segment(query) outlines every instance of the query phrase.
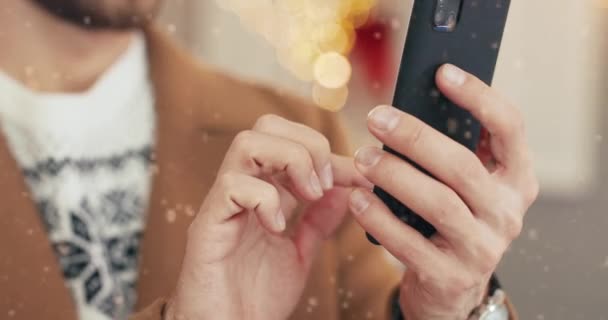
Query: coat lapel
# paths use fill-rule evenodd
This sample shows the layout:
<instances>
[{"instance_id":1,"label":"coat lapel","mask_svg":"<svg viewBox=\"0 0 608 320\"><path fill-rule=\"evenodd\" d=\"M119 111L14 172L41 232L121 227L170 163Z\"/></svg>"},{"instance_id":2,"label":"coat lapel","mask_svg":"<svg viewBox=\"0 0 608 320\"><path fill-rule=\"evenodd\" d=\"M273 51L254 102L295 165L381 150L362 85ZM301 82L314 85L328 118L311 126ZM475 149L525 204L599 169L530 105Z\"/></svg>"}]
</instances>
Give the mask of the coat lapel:
<instances>
[{"instance_id":1,"label":"coat lapel","mask_svg":"<svg viewBox=\"0 0 608 320\"><path fill-rule=\"evenodd\" d=\"M198 120L209 118L200 116L200 112L213 117L214 112L207 108L208 104L200 100L208 98L202 91L206 90L206 81L201 79L200 67L189 55L175 47L172 43L156 30L152 29L146 31L148 37L149 57L156 99L157 125L157 134L155 159L156 167L153 187L149 202L148 218L140 253L141 255L138 286L138 309L148 305L160 297L166 297L172 293L177 281L186 244L186 232L213 181L227 147L232 139L232 132L224 127L210 127L201 124Z\"/></svg>"},{"instance_id":2,"label":"coat lapel","mask_svg":"<svg viewBox=\"0 0 608 320\"><path fill-rule=\"evenodd\" d=\"M30 198L28 189L20 169L11 154L5 138L1 136L0 141L0 272L0 313L2 318L8 316L12 319L75 319L75 309L69 292L64 283L64 278L42 222L33 202Z\"/></svg>"}]
</instances>

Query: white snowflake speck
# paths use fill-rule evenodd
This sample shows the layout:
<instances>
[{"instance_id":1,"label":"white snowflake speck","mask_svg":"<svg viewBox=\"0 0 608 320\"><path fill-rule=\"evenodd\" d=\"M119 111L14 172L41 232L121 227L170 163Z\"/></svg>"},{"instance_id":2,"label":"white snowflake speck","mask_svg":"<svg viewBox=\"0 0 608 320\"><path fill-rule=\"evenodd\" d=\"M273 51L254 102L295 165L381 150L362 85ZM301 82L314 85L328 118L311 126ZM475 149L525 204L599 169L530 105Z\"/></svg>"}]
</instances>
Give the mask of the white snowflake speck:
<instances>
[{"instance_id":1,"label":"white snowflake speck","mask_svg":"<svg viewBox=\"0 0 608 320\"><path fill-rule=\"evenodd\" d=\"M390 22L391 28L395 30L399 29L401 26L401 22L396 18L392 18Z\"/></svg>"},{"instance_id":2,"label":"white snowflake speck","mask_svg":"<svg viewBox=\"0 0 608 320\"><path fill-rule=\"evenodd\" d=\"M169 223L171 223L175 222L176 218L177 215L175 210L171 209L170 209L166 211L166 218Z\"/></svg>"},{"instance_id":3,"label":"white snowflake speck","mask_svg":"<svg viewBox=\"0 0 608 320\"><path fill-rule=\"evenodd\" d=\"M310 297L308 300L308 302L309 306L314 307L318 306L318 299L315 297Z\"/></svg>"}]
</instances>

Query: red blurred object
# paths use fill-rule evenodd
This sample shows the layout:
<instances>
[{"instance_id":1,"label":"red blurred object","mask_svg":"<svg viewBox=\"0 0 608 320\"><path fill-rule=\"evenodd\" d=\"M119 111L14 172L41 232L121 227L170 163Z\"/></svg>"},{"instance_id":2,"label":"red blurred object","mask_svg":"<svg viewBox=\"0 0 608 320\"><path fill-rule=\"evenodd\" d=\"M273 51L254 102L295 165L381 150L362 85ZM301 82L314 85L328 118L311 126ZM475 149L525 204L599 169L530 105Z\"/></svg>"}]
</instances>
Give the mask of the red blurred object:
<instances>
[{"instance_id":1,"label":"red blurred object","mask_svg":"<svg viewBox=\"0 0 608 320\"><path fill-rule=\"evenodd\" d=\"M398 66L393 65L392 49L393 45L391 42L393 41L392 30L389 23L372 18L368 22L356 30L356 43L353 49L352 54L353 61L360 65L364 72L365 80L369 86L371 93L375 95L384 95L396 75Z\"/></svg>"}]
</instances>

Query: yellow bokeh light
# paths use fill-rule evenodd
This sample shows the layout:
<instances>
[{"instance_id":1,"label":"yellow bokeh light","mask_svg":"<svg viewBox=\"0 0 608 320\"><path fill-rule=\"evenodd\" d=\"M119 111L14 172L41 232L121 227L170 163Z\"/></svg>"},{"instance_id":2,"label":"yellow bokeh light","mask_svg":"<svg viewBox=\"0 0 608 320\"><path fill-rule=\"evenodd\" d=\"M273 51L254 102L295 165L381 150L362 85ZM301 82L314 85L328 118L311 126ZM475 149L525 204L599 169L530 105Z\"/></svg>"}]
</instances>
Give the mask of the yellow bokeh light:
<instances>
[{"instance_id":1,"label":"yellow bokeh light","mask_svg":"<svg viewBox=\"0 0 608 320\"><path fill-rule=\"evenodd\" d=\"M350 64L346 57L336 52L327 52L318 57L314 65L314 77L317 83L327 88L336 89L347 85L351 77L352 69Z\"/></svg>"},{"instance_id":2,"label":"yellow bokeh light","mask_svg":"<svg viewBox=\"0 0 608 320\"><path fill-rule=\"evenodd\" d=\"M335 111L343 107L348 95L348 82L351 76L351 67L347 57L355 43L355 29L367 22L371 10L378 0L217 0L220 7L238 15L244 27L261 35L275 48L278 61L282 66L300 80L313 83L313 99L320 107Z\"/></svg>"},{"instance_id":3,"label":"yellow bokeh light","mask_svg":"<svg viewBox=\"0 0 608 320\"><path fill-rule=\"evenodd\" d=\"M346 104L349 92L346 86L340 88L334 89L325 88L317 83L313 84L312 94L313 100L315 104L324 109L334 112L340 111Z\"/></svg>"}]
</instances>

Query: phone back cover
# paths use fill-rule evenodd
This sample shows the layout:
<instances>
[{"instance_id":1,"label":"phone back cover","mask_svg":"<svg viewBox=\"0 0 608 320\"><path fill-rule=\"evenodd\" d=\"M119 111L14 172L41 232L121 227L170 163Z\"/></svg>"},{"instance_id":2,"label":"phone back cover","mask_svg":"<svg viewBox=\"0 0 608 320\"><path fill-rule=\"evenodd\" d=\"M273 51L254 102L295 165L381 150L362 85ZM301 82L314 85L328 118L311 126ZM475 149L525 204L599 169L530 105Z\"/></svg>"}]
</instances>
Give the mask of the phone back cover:
<instances>
[{"instance_id":1,"label":"phone back cover","mask_svg":"<svg viewBox=\"0 0 608 320\"><path fill-rule=\"evenodd\" d=\"M440 95L435 86L435 74L439 66L445 63L451 63L475 75L487 84L491 84L509 8L510 0L463 0L458 23L453 32L442 32L434 30L434 17L437 0L416 0L413 9L397 82L393 105L402 110L422 120L429 125L472 150L476 149L480 134L480 124L466 111L449 102ZM436 232L433 227L380 188L376 188L375 192L401 220L407 223L428 237ZM389 148L385 147L390 152L397 154ZM371 236L370 241L377 243Z\"/></svg>"}]
</instances>

